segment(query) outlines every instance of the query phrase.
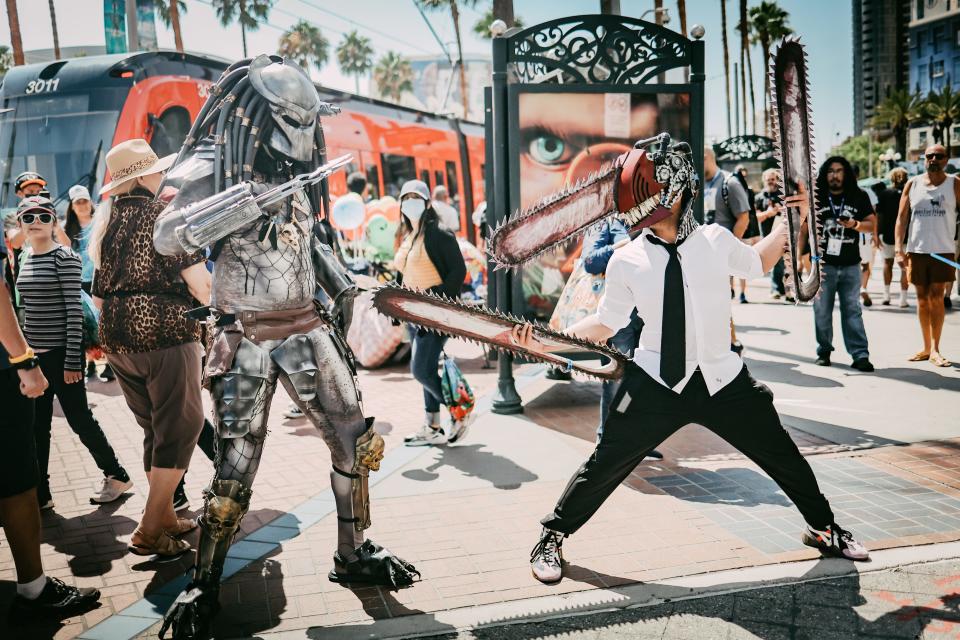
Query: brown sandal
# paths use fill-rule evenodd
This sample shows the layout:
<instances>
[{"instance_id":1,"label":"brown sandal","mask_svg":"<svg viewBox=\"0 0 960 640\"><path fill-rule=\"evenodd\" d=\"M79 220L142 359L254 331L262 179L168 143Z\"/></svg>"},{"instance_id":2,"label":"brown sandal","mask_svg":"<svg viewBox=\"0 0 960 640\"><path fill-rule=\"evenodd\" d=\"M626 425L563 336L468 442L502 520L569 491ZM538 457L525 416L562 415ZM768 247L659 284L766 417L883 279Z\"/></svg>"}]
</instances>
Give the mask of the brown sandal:
<instances>
[{"instance_id":1,"label":"brown sandal","mask_svg":"<svg viewBox=\"0 0 960 640\"><path fill-rule=\"evenodd\" d=\"M196 519L188 518L178 518L176 527L164 531L173 538L178 538L197 528L198 525Z\"/></svg>"},{"instance_id":2,"label":"brown sandal","mask_svg":"<svg viewBox=\"0 0 960 640\"><path fill-rule=\"evenodd\" d=\"M133 554L139 556L149 556L154 555L166 557L173 557L178 556L190 550L191 546L187 542L175 539L163 530L152 543L143 542L139 543L132 542L128 546L128 551ZM139 535L146 541L144 533L138 527L133 534L135 536Z\"/></svg>"}]
</instances>

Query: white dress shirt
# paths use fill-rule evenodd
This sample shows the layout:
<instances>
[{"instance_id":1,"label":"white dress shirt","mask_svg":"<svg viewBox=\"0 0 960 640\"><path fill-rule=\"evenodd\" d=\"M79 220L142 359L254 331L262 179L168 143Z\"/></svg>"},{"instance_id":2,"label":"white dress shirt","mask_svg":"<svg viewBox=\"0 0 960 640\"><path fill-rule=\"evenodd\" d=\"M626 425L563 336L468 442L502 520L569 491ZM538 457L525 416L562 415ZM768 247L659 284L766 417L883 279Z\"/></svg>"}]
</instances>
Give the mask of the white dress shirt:
<instances>
[{"instance_id":1,"label":"white dress shirt","mask_svg":"<svg viewBox=\"0 0 960 640\"><path fill-rule=\"evenodd\" d=\"M685 377L672 389L679 394L699 366L709 392L712 396L733 380L744 366L741 358L730 350L730 320L729 277L756 278L763 275L761 257L752 246L744 244L725 228L712 224L697 228L679 247L678 255L681 262L684 285L686 356ZM660 359L665 271L669 258L667 250L647 239L652 232L648 229L627 245L615 251L607 267L605 290L597 311L598 321L615 332L627 325L634 307L644 323L634 358L635 363L657 381L668 386L660 377Z\"/></svg>"}]
</instances>

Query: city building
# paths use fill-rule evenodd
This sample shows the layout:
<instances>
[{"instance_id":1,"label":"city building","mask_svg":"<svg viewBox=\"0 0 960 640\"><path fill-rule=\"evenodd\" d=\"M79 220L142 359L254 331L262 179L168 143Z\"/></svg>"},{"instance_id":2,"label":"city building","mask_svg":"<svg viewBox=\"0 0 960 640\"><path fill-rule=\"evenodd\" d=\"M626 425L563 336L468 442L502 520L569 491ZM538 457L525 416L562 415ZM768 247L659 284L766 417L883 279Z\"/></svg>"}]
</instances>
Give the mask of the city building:
<instances>
[{"instance_id":1,"label":"city building","mask_svg":"<svg viewBox=\"0 0 960 640\"><path fill-rule=\"evenodd\" d=\"M909 34L910 57L909 70L909 90L923 95L942 90L946 85L957 89L960 82L960 0L912 0L910 11ZM908 160L917 160L924 148L933 142L933 130L931 126L919 126L911 128L907 142ZM960 142L960 125L954 125L950 134L952 148Z\"/></svg>"},{"instance_id":2,"label":"city building","mask_svg":"<svg viewBox=\"0 0 960 640\"><path fill-rule=\"evenodd\" d=\"M906 85L909 59L907 26L910 18L911 4L930 4L937 0L852 0L853 18L853 80L854 102L854 131L859 133L869 128L877 105L894 90ZM960 0L953 0L955 5Z\"/></svg>"}]
</instances>

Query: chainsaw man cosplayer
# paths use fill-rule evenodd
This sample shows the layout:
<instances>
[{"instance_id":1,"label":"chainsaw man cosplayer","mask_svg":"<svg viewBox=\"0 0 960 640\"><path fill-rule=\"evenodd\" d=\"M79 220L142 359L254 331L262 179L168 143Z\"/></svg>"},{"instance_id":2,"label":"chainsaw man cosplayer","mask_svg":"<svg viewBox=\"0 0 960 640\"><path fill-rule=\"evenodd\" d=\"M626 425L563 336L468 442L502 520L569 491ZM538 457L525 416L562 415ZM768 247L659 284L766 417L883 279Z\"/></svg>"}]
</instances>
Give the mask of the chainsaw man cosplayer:
<instances>
[{"instance_id":1,"label":"chainsaw man cosplayer","mask_svg":"<svg viewBox=\"0 0 960 640\"><path fill-rule=\"evenodd\" d=\"M646 455L676 431L690 423L701 424L729 442L765 471L798 507L807 524L801 540L825 554L863 561L869 557L866 549L838 525L810 467L782 426L769 389L752 378L742 360L729 349L730 311L728 277L758 278L783 256L788 229L782 224L754 247L743 243L720 225L699 225L691 212L700 187L687 143L669 145L669 136L660 135L656 152L637 148L618 159L615 169L544 203L538 210L512 218L506 235L494 238L494 257L503 263L520 262L540 250L528 244L524 220L533 215L541 218L536 224L580 218L584 211L601 207L629 225L646 227L638 237L617 247L608 267L605 292L596 314L569 327L567 334L602 344L628 323L635 308L645 326L632 361L628 363L596 450L571 480L552 513L544 518L541 538L531 553L531 567L535 578L548 584L562 579L562 541L585 523ZM511 338L520 349L544 352L557 348L540 342L532 325L514 325ZM785 204L797 208L802 222L810 208L805 184ZM553 232L562 236L560 221Z\"/></svg>"},{"instance_id":2,"label":"chainsaw man cosplayer","mask_svg":"<svg viewBox=\"0 0 960 640\"><path fill-rule=\"evenodd\" d=\"M321 101L312 82L299 66L281 57L263 55L236 63L224 72L200 113L164 183L178 191L153 231L157 251L168 256L210 248L215 263L211 307L207 321L213 330L204 377L215 403L218 433L215 476L204 493L205 503L199 522L201 533L193 579L167 614L161 637L170 626L176 639L209 637L211 617L215 614L224 559L248 506L267 433L267 417L278 381L318 430L332 453L330 479L338 517L338 543L330 580L404 586L419 575L415 568L362 536L363 530L370 526L368 472L378 469L385 445L363 413L351 355L332 319L314 303L318 284L334 304L335 313L349 305L353 283L329 246L336 241L329 226L314 215L327 207L325 176L339 166L327 165L319 116L335 115L337 109Z\"/></svg>"}]
</instances>

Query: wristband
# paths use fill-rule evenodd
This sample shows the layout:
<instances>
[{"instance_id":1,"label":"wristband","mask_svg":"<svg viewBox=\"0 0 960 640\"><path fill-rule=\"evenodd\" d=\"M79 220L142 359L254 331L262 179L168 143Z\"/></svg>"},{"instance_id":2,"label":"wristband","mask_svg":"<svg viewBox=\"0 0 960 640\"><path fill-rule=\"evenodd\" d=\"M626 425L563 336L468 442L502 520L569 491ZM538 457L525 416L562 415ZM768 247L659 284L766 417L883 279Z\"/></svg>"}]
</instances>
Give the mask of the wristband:
<instances>
[{"instance_id":1,"label":"wristband","mask_svg":"<svg viewBox=\"0 0 960 640\"><path fill-rule=\"evenodd\" d=\"M12 363L11 367L16 370L30 370L35 368L39 366L40 362L37 357L34 356L30 358L25 360L21 360L16 363Z\"/></svg>"},{"instance_id":2,"label":"wristband","mask_svg":"<svg viewBox=\"0 0 960 640\"><path fill-rule=\"evenodd\" d=\"M26 352L20 356L14 357L8 357L9 364L14 365L34 358L35 356L33 349L28 346Z\"/></svg>"}]
</instances>

